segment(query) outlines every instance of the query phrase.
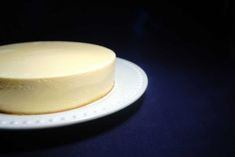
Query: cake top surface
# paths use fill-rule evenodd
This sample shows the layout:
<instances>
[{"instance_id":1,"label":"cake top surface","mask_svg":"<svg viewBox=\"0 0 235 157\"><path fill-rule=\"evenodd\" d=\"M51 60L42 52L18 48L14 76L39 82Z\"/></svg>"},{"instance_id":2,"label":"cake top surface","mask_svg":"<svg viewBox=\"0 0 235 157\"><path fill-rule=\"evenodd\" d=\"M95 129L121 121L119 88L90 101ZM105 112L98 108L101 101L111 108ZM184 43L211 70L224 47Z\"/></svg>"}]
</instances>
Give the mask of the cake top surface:
<instances>
[{"instance_id":1,"label":"cake top surface","mask_svg":"<svg viewBox=\"0 0 235 157\"><path fill-rule=\"evenodd\" d=\"M0 78L25 78L23 79L32 78L38 78L59 77L78 74L97 69L106 65L114 61L115 57L115 53L109 49L104 47L92 44L76 42L50 41L45 41L41 42L32 42L13 44L5 45L0 47Z\"/></svg>"}]
</instances>

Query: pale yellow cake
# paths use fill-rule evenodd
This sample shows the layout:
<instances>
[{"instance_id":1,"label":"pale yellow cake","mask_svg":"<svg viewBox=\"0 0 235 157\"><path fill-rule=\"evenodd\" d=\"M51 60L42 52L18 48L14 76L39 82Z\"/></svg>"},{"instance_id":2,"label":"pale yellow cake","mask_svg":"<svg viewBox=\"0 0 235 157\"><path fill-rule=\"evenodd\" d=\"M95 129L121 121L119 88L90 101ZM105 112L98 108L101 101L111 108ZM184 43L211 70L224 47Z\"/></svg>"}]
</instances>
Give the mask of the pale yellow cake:
<instances>
[{"instance_id":1,"label":"pale yellow cake","mask_svg":"<svg viewBox=\"0 0 235 157\"><path fill-rule=\"evenodd\" d=\"M30 42L0 46L0 111L3 112L17 114L39 114L63 111L79 107L94 101L106 95L112 88L114 84L115 53L111 50L107 48L92 44L73 42L47 41L49 42Z\"/></svg>"}]
</instances>

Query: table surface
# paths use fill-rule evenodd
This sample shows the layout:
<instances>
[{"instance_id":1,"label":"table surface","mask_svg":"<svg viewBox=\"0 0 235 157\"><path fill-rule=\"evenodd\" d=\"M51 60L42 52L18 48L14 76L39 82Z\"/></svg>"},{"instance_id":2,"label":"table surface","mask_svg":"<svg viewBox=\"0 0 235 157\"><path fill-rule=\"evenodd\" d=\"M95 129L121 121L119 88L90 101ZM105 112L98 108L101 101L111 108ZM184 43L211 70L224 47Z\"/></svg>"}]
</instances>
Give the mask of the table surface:
<instances>
[{"instance_id":1,"label":"table surface","mask_svg":"<svg viewBox=\"0 0 235 157\"><path fill-rule=\"evenodd\" d=\"M75 27L71 31L58 36L55 30L54 35L44 33L48 35L45 39L59 39L80 41L79 37L76 38L76 33L81 35L81 39L86 42L91 42L109 47L115 51L119 57L127 59L135 63L144 69L148 76L149 84L145 94L135 103L122 111L106 117L86 123L51 129L14 131L6 130L0 130L0 157L14 156L18 157L61 156L71 157L80 156L86 157L95 156L118 156L141 156L168 157L172 156L177 157L188 156L192 157L213 156L235 156L234 130L234 96L231 91L234 90L234 59L230 53L226 50L225 42L217 40L205 29L194 29L201 26L196 22L187 23L186 27L181 28L174 22L175 29L166 26L162 20L157 18L151 21L151 14L142 10L137 13L133 26L130 31L124 30L120 24L120 28L113 28L108 29L109 24L103 24L107 32L96 22L97 29L94 30L95 37L91 35L87 37L80 32L76 32ZM22 40L31 40L30 32L28 35ZM10 41L1 38L1 42L9 43ZM194 31L190 30L184 30L188 26L192 27ZM38 40L43 39L43 36L38 36ZM179 19L181 23L185 19L178 18ZM174 17L170 17L172 22ZM19 42L18 38L14 40ZM128 19L124 19L128 23Z\"/></svg>"}]
</instances>

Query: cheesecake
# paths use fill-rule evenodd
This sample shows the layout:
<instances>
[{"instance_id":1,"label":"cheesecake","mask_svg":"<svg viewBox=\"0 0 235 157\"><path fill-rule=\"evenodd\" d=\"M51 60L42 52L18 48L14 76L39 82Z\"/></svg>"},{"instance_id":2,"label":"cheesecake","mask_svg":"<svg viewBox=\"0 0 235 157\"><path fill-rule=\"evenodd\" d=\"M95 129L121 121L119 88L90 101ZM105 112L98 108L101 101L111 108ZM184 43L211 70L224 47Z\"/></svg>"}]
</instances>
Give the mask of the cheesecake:
<instances>
[{"instance_id":1,"label":"cheesecake","mask_svg":"<svg viewBox=\"0 0 235 157\"><path fill-rule=\"evenodd\" d=\"M15 114L43 114L63 111L80 107L100 99L111 91L114 85L114 75L116 54L113 51L105 47L93 44L77 42L55 41L43 41L41 42L33 42L19 43L0 46L0 112Z\"/></svg>"}]
</instances>

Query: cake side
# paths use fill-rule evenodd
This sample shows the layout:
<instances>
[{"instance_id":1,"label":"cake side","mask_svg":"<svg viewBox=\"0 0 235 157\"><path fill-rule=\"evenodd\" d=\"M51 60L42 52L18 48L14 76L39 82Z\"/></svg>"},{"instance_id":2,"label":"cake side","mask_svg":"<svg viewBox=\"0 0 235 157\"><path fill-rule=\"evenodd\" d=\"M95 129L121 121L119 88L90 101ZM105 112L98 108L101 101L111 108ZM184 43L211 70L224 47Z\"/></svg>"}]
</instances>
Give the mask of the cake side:
<instances>
[{"instance_id":1,"label":"cake side","mask_svg":"<svg viewBox=\"0 0 235 157\"><path fill-rule=\"evenodd\" d=\"M17 80L0 79L0 111L17 114L37 114L46 113L57 112L74 108L82 106L88 103L96 100L101 97L105 95L112 89L114 82L114 66L115 62L114 62L108 66L107 66L95 71L88 72L85 74L47 79Z\"/></svg>"},{"instance_id":2,"label":"cake side","mask_svg":"<svg viewBox=\"0 0 235 157\"><path fill-rule=\"evenodd\" d=\"M2 111L0 108L0 114L1 112L4 113L18 115L34 115L45 114L54 113L66 111L74 109L87 105L100 99L104 97L110 93L114 87L115 83L114 81L112 86L111 86L110 90L106 91L103 91L103 94L100 94L99 96L92 98L94 99L87 100L87 102L85 102L75 105L71 105L73 106L69 105L67 108L63 108L59 110L59 109L55 111L40 111L42 112L38 111L34 112L35 111L25 111L27 112L21 111L14 111L7 109L6 110L2 109Z\"/></svg>"}]
</instances>

